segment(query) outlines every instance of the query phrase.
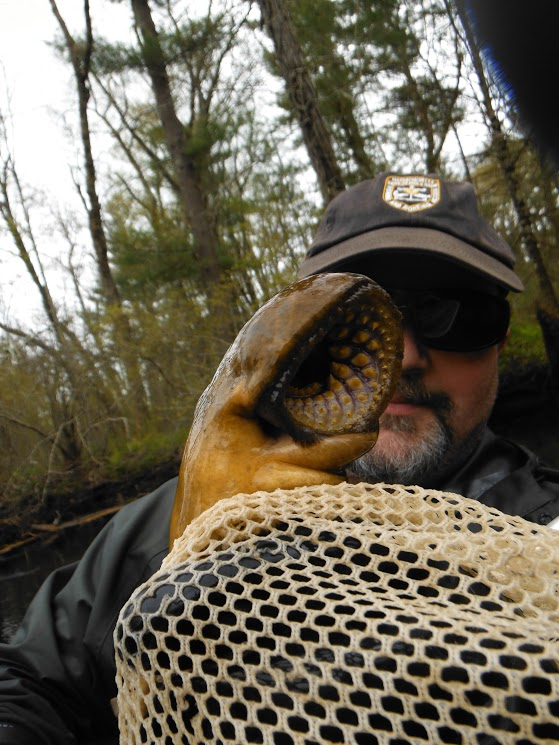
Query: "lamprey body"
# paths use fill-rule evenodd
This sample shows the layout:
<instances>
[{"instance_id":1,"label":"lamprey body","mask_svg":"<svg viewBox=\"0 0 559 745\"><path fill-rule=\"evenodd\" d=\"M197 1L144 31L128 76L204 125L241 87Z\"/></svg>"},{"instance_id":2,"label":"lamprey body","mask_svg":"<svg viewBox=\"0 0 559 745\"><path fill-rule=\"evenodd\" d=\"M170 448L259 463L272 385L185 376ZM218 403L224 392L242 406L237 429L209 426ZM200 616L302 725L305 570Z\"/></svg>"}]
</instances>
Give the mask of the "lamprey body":
<instances>
[{"instance_id":1,"label":"lamprey body","mask_svg":"<svg viewBox=\"0 0 559 745\"><path fill-rule=\"evenodd\" d=\"M370 279L356 273L317 274L295 283L273 297L247 322L228 351L198 404L183 456L171 524L170 545L181 534L188 523L220 499L236 494L342 482L341 468L374 446L378 431L378 419L390 399L400 373L403 348L400 314L385 291Z\"/></svg>"}]
</instances>

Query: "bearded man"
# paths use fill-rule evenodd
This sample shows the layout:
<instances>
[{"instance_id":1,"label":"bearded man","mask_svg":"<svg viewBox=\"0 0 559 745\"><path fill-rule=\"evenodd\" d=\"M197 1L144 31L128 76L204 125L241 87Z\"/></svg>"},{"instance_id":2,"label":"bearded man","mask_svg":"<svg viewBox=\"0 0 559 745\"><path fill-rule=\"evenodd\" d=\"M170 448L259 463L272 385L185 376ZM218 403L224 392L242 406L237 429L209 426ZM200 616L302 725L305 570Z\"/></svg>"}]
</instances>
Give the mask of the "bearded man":
<instances>
[{"instance_id":1,"label":"bearded man","mask_svg":"<svg viewBox=\"0 0 559 745\"><path fill-rule=\"evenodd\" d=\"M379 436L374 448L351 464L347 470L348 480L410 484L455 492L541 524L548 524L559 512L559 489L540 477L537 458L521 446L496 436L486 427L497 396L499 356L509 336L510 309L506 297L509 292L521 292L524 285L514 270L514 257L510 246L481 215L471 183L446 181L433 175L382 173L343 192L331 201L299 271L302 277L320 272L356 272L370 277L389 292L404 317L404 352L401 377L394 395L381 418Z\"/></svg>"}]
</instances>

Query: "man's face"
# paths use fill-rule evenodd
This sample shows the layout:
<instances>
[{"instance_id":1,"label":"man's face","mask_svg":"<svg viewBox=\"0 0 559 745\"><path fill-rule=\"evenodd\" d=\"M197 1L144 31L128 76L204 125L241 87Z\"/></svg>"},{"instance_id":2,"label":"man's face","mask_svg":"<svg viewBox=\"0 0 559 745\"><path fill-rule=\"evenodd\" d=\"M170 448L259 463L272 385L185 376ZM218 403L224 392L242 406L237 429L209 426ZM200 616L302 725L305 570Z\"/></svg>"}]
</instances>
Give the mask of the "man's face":
<instances>
[{"instance_id":1,"label":"man's face","mask_svg":"<svg viewBox=\"0 0 559 745\"><path fill-rule=\"evenodd\" d=\"M480 352L461 353L442 351L426 347L417 342L412 330L406 328L404 332L404 352L402 374L394 396L380 419L380 433L375 447L348 468L348 476L354 481L385 482L434 486L469 457L479 442L496 397L498 381L498 357L502 344L493 346Z\"/></svg>"}]
</instances>

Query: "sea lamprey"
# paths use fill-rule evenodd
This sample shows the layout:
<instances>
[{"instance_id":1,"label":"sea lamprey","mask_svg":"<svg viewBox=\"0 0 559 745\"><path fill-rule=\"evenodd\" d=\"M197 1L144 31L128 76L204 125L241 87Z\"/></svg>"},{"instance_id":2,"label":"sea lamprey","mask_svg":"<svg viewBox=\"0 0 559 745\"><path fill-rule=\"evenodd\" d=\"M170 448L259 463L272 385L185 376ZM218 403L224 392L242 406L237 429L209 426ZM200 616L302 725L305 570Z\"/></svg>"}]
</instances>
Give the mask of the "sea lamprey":
<instances>
[{"instance_id":1,"label":"sea lamprey","mask_svg":"<svg viewBox=\"0 0 559 745\"><path fill-rule=\"evenodd\" d=\"M400 314L385 291L366 276L348 273L317 274L292 284L263 305L238 334L199 401L182 460L170 531L170 546L192 520L221 499L238 494L343 482L342 467L370 449L376 441L379 417L389 401L400 373L403 346Z\"/></svg>"}]
</instances>

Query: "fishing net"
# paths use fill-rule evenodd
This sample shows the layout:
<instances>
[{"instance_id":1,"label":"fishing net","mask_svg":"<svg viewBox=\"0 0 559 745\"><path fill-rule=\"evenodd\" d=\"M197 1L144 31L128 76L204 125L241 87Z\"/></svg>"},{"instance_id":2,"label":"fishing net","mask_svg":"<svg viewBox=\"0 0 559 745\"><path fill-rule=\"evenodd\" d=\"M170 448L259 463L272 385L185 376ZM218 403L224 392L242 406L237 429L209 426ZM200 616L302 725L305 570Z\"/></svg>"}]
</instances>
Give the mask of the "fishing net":
<instances>
[{"instance_id":1,"label":"fishing net","mask_svg":"<svg viewBox=\"0 0 559 745\"><path fill-rule=\"evenodd\" d=\"M220 502L196 519L176 542L160 571L134 592L122 610L115 632L119 722L122 745L149 743L300 745L343 743L359 745L401 745L421 743L518 744L559 742L559 534L456 495L413 487L342 484L237 496Z\"/></svg>"}]
</instances>

